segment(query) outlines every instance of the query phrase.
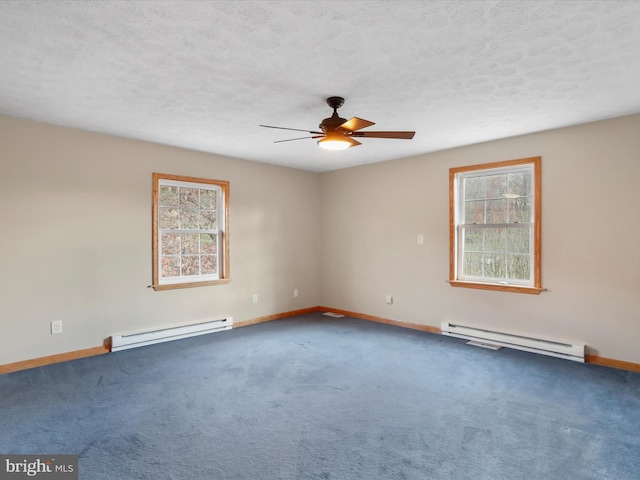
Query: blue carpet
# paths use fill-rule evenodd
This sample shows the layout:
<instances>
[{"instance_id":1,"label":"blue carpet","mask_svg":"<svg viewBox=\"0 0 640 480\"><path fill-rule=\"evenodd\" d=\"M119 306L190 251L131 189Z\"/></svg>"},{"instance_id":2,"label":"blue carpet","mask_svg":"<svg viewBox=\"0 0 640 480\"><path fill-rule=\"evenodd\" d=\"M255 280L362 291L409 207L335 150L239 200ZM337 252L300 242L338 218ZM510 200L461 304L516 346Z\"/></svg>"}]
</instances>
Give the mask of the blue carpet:
<instances>
[{"instance_id":1,"label":"blue carpet","mask_svg":"<svg viewBox=\"0 0 640 480\"><path fill-rule=\"evenodd\" d=\"M347 318L339 319L313 314L224 332L53 365L0 376L0 454L79 454L80 479L213 479L294 479L569 480L638 480L640 476L640 374L504 349L497 352L465 345L462 340Z\"/></svg>"}]
</instances>

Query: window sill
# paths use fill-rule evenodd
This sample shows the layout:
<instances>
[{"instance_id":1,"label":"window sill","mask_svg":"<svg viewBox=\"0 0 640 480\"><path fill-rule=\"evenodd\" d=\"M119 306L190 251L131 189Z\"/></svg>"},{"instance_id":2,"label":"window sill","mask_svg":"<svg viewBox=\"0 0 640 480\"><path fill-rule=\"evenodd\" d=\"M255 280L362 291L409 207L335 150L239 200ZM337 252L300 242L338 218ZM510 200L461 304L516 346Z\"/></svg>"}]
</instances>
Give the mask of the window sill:
<instances>
[{"instance_id":1,"label":"window sill","mask_svg":"<svg viewBox=\"0 0 640 480\"><path fill-rule=\"evenodd\" d=\"M545 288L514 285L507 285L491 283L480 283L455 280L449 280L448 282L451 286L476 289L487 290L502 291L516 293L532 294L537 295L546 290Z\"/></svg>"},{"instance_id":2,"label":"window sill","mask_svg":"<svg viewBox=\"0 0 640 480\"><path fill-rule=\"evenodd\" d=\"M220 279L218 280L205 281L197 282L193 282L170 284L154 285L150 285L147 287L152 288L156 291L168 290L190 288L209 286L224 284L228 284L230 281L230 279Z\"/></svg>"}]
</instances>

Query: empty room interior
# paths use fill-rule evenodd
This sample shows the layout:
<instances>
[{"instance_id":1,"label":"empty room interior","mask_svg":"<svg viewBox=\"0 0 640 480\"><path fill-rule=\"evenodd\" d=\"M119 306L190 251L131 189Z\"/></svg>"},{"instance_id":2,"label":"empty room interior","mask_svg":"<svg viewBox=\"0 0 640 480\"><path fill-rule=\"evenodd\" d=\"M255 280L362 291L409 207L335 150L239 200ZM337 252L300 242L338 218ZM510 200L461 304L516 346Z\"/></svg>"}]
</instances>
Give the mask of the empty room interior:
<instances>
[{"instance_id":1,"label":"empty room interior","mask_svg":"<svg viewBox=\"0 0 640 480\"><path fill-rule=\"evenodd\" d=\"M640 3L632 1L316 1L84 2L5 1L0 4L0 421L6 468L21 468L16 456L75 455L78 478L487 479L637 479L640 419L640 224L637 220L640 201ZM487 186L501 178L505 186L495 199ZM497 205L504 205L505 219L489 222ZM325 150L333 140L344 143L345 150Z\"/></svg>"}]
</instances>

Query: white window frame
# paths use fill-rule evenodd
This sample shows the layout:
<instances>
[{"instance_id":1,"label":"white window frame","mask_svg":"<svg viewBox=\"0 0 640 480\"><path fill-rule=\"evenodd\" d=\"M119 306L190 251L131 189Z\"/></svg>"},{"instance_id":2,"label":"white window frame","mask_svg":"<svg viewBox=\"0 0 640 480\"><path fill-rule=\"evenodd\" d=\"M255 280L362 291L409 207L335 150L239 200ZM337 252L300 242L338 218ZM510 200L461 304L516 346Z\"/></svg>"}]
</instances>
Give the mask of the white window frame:
<instances>
[{"instance_id":1,"label":"white window frame","mask_svg":"<svg viewBox=\"0 0 640 480\"><path fill-rule=\"evenodd\" d=\"M152 214L153 234L153 289L160 290L204 286L228 282L229 278L228 243L228 201L229 183L225 181L153 173L153 210ZM189 188L216 192L216 217L215 228L210 229L198 228L194 229L180 228L160 229L160 206L159 191L162 186ZM162 277L162 271L163 247L162 242L163 234L216 234L216 247L215 251L217 272L215 274L181 275L173 277ZM186 256L202 256L202 253L194 254L187 254L180 252L178 256L181 262Z\"/></svg>"},{"instance_id":2,"label":"white window frame","mask_svg":"<svg viewBox=\"0 0 640 480\"><path fill-rule=\"evenodd\" d=\"M523 159L454 168L450 169L450 277L449 282L452 286L472 288L537 294L544 290L541 285L541 270L540 266L541 254L541 180L540 157L532 157ZM531 209L532 209L530 222L513 222L494 224L464 224L464 193L462 185L465 178L482 177L499 174L520 172L527 171L532 173ZM513 229L518 228L529 228L530 260L530 280L502 279L480 276L465 275L463 271L464 239L463 233L466 228L482 229L497 228Z\"/></svg>"}]
</instances>

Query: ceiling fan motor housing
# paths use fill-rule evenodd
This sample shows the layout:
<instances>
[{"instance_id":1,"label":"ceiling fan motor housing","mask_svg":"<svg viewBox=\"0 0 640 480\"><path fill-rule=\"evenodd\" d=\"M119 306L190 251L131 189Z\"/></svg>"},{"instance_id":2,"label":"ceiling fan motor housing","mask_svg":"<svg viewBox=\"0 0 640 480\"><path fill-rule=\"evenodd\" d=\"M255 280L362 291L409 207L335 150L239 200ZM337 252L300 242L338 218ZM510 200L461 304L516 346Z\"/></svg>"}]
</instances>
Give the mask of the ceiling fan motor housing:
<instances>
[{"instance_id":1,"label":"ceiling fan motor housing","mask_svg":"<svg viewBox=\"0 0 640 480\"><path fill-rule=\"evenodd\" d=\"M326 118L321 122L319 126L325 133L331 131L335 130L347 121L346 119L340 117L337 112L337 109L341 107L344 103L344 98L336 96L327 98L326 102L334 111L331 117Z\"/></svg>"},{"instance_id":2,"label":"ceiling fan motor housing","mask_svg":"<svg viewBox=\"0 0 640 480\"><path fill-rule=\"evenodd\" d=\"M336 130L340 126L346 122L347 120L338 116L337 111L330 117L325 119L321 122L319 126L325 133Z\"/></svg>"}]
</instances>

